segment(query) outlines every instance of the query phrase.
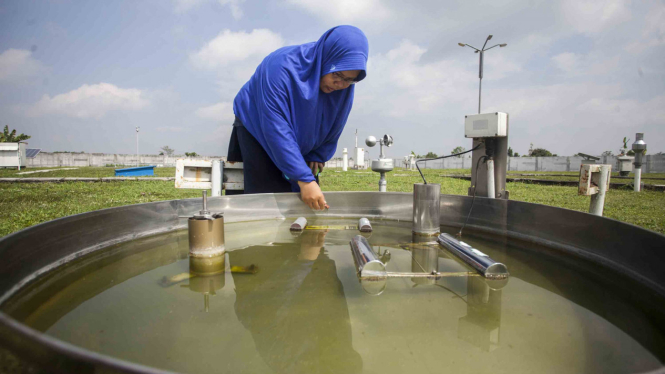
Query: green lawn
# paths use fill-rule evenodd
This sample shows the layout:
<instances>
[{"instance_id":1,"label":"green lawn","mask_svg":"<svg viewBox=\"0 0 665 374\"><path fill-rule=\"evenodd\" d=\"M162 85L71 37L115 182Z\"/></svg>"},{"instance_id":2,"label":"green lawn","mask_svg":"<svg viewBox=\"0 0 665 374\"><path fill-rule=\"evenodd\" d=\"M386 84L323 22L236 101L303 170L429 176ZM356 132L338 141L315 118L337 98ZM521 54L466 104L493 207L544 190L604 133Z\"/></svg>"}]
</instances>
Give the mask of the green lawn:
<instances>
[{"instance_id":1,"label":"green lawn","mask_svg":"<svg viewBox=\"0 0 665 374\"><path fill-rule=\"evenodd\" d=\"M163 200L200 197L200 190L175 190L173 181L129 181L125 182L75 182L53 183L0 183L0 237L26 227L60 217L111 207ZM652 191L636 193L628 189L611 189L606 197L605 216L644 227L665 234L665 193ZM547 186L517 182L509 182L510 199L555 206L587 212L591 198L577 195L577 187ZM320 176L323 191L377 191L379 174L369 171L342 171L338 169L328 169ZM469 174L469 170L447 170L425 169L424 173L429 183L440 183L442 194L467 195L469 181L444 177L449 174ZM423 182L417 172L399 169L387 174L389 191L411 192L415 183ZM47 176L70 177L104 177L113 175L113 168L82 168L75 170L38 173L39 178L55 172L63 174ZM174 176L174 168L155 168L157 176ZM0 177L13 177L9 170L0 170Z\"/></svg>"}]
</instances>

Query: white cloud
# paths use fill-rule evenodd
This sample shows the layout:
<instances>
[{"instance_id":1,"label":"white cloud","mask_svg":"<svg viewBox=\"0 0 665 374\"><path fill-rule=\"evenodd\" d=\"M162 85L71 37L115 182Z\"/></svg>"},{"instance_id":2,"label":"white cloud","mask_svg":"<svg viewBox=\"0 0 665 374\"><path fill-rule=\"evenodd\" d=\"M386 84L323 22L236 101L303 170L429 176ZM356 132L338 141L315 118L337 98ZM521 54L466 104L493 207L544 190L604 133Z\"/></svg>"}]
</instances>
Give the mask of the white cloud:
<instances>
[{"instance_id":1,"label":"white cloud","mask_svg":"<svg viewBox=\"0 0 665 374\"><path fill-rule=\"evenodd\" d=\"M357 91L358 103L357 108L363 108L362 112L370 112L376 115L386 115L399 118L405 118L422 115L427 116L439 113L444 103L454 105L464 99L472 99L460 92L460 88L470 88L474 82L472 72L465 64L451 60L442 60L425 63L419 62L427 50L409 40L405 39L395 48L384 54L378 54L370 56L368 69L368 78L359 85Z\"/></svg>"},{"instance_id":2,"label":"white cloud","mask_svg":"<svg viewBox=\"0 0 665 374\"><path fill-rule=\"evenodd\" d=\"M351 22L363 20L380 20L389 17L391 14L390 10L379 0L287 0L288 3L298 6L315 15L327 21L346 22Z\"/></svg>"},{"instance_id":3,"label":"white cloud","mask_svg":"<svg viewBox=\"0 0 665 374\"><path fill-rule=\"evenodd\" d=\"M579 57L576 53L565 52L552 57L553 61L557 67L565 72L571 72L575 70L579 63Z\"/></svg>"},{"instance_id":4,"label":"white cloud","mask_svg":"<svg viewBox=\"0 0 665 374\"><path fill-rule=\"evenodd\" d=\"M219 4L223 5L224 6L228 5L231 11L232 15L234 19L238 20L243 17L243 12L239 5L241 3L245 1L243 0L218 0Z\"/></svg>"},{"instance_id":5,"label":"white cloud","mask_svg":"<svg viewBox=\"0 0 665 374\"><path fill-rule=\"evenodd\" d=\"M562 3L562 10L567 24L579 32L586 33L598 33L604 31L608 28L631 19L631 12L627 4L628 0L566 0Z\"/></svg>"},{"instance_id":6,"label":"white cloud","mask_svg":"<svg viewBox=\"0 0 665 374\"><path fill-rule=\"evenodd\" d=\"M244 31L234 32L227 30L222 31L219 35L210 41L202 48L197 52L190 55L191 62L197 67L203 69L214 69L223 68L231 64L241 62L250 59L262 58L284 45L284 40L280 35L267 29L255 29L248 33Z\"/></svg>"},{"instance_id":7,"label":"white cloud","mask_svg":"<svg viewBox=\"0 0 665 374\"><path fill-rule=\"evenodd\" d=\"M175 0L173 1L174 5L174 11L177 13L181 13L186 12L200 5L206 1L207 0Z\"/></svg>"},{"instance_id":8,"label":"white cloud","mask_svg":"<svg viewBox=\"0 0 665 374\"><path fill-rule=\"evenodd\" d=\"M174 0L174 9L175 13L185 13L200 6L205 3L210 3L212 0ZM216 0L222 6L228 6L234 19L238 20L243 17L243 12L240 6L240 4L244 2L244 0Z\"/></svg>"},{"instance_id":9,"label":"white cloud","mask_svg":"<svg viewBox=\"0 0 665 374\"><path fill-rule=\"evenodd\" d=\"M221 122L231 124L234 118L233 105L231 102L222 102L209 106L200 108L195 111L195 115L203 119Z\"/></svg>"},{"instance_id":10,"label":"white cloud","mask_svg":"<svg viewBox=\"0 0 665 374\"><path fill-rule=\"evenodd\" d=\"M46 70L42 63L32 57L32 52L25 50L9 49L0 54L0 82L19 82L37 75L44 72Z\"/></svg>"},{"instance_id":11,"label":"white cloud","mask_svg":"<svg viewBox=\"0 0 665 374\"><path fill-rule=\"evenodd\" d=\"M148 103L144 93L138 89L123 89L108 83L98 83L100 84L89 85L85 84L77 89L51 97L48 95L44 95L41 100L29 107L26 114L30 116L39 116L56 114L83 119L99 119L111 111L116 111L137 110L145 107Z\"/></svg>"}]
</instances>

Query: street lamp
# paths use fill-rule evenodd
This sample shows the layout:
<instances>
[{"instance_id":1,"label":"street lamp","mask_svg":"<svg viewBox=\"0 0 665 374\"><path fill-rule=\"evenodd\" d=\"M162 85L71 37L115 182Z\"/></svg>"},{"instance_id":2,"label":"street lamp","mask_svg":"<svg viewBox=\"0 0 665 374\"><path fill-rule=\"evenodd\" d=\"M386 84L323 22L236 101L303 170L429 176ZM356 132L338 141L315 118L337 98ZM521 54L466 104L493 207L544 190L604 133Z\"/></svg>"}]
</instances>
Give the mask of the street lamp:
<instances>
[{"instance_id":1,"label":"street lamp","mask_svg":"<svg viewBox=\"0 0 665 374\"><path fill-rule=\"evenodd\" d=\"M484 48L486 47L488 41L492 39L492 35L489 35L486 40L482 48L478 49L470 45L463 43L458 43L459 46L463 47L467 46L475 50L474 54L475 53L479 53L479 97L478 112L480 115L481 109L481 92L482 86L483 70L483 66L484 52L497 46L502 47L508 46L505 44L498 44L488 48Z\"/></svg>"},{"instance_id":2,"label":"street lamp","mask_svg":"<svg viewBox=\"0 0 665 374\"><path fill-rule=\"evenodd\" d=\"M139 132L140 128L138 125L136 128L136 145L137 163L137 167L141 166L140 165L139 160Z\"/></svg>"}]
</instances>

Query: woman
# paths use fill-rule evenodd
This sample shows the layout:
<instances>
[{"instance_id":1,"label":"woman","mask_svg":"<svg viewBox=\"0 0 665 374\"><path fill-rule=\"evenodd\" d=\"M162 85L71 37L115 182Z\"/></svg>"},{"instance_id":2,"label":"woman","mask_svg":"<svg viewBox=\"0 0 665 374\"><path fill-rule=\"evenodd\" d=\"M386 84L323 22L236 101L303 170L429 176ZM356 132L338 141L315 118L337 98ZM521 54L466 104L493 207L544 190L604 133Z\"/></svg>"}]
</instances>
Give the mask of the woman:
<instances>
[{"instance_id":1,"label":"woman","mask_svg":"<svg viewBox=\"0 0 665 374\"><path fill-rule=\"evenodd\" d=\"M317 177L324 165L335 153L338 141L351 109L354 95L353 84L365 78L368 53L368 42L361 30L352 26L339 26L329 30L316 42L282 48L272 53L264 59L251 78L241 89L234 101L234 111L236 118L229 146L228 161L243 161L245 193L296 192L300 191L302 200L314 210L329 208L318 185Z\"/></svg>"}]
</instances>

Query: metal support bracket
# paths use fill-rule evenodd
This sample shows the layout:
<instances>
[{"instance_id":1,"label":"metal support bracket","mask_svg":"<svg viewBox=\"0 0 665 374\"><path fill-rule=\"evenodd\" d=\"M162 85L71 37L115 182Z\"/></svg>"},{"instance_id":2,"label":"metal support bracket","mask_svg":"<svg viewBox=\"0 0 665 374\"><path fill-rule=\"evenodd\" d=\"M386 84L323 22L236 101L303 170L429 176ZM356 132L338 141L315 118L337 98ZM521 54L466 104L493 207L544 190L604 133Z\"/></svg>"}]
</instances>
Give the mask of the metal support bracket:
<instances>
[{"instance_id":1,"label":"metal support bracket","mask_svg":"<svg viewBox=\"0 0 665 374\"><path fill-rule=\"evenodd\" d=\"M243 162L211 160L201 160L179 159L176 162L175 188L194 189L212 189L214 193L218 184L221 184L219 190L244 190ZM213 176L218 174L212 170L219 163L221 180L216 180Z\"/></svg>"}]
</instances>

